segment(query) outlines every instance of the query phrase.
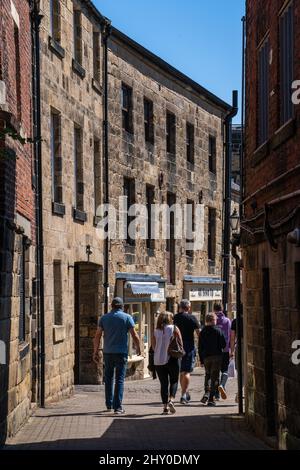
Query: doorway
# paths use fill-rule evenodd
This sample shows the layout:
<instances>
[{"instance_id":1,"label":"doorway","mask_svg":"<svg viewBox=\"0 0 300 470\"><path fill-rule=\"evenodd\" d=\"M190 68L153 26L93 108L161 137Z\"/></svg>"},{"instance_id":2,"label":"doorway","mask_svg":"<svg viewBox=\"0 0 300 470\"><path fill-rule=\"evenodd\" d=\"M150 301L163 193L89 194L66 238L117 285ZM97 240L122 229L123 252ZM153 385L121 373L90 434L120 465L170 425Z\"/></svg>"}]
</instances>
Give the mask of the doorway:
<instances>
[{"instance_id":1,"label":"doorway","mask_svg":"<svg viewBox=\"0 0 300 470\"><path fill-rule=\"evenodd\" d=\"M103 291L103 274L101 266L91 263L76 263L75 266L74 292L75 296L75 355L74 378L75 384L97 384L102 383L102 368L97 368L92 360L93 348L93 340L96 332L98 320L101 312L101 302Z\"/></svg>"}]
</instances>

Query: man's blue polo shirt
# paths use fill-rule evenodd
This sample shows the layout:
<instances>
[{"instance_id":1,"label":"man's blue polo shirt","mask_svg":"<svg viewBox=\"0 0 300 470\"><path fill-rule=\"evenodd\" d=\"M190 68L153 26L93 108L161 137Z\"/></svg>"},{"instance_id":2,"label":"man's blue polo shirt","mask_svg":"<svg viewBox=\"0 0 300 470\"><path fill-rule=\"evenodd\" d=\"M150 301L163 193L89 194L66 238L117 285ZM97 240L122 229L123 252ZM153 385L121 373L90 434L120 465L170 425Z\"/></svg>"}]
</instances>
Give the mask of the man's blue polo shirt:
<instances>
[{"instance_id":1,"label":"man's blue polo shirt","mask_svg":"<svg viewBox=\"0 0 300 470\"><path fill-rule=\"evenodd\" d=\"M128 355L128 331L134 327L134 321L132 317L124 312L120 309L117 310L114 310L102 316L99 321L99 327L103 329L104 333L104 348L103 352L109 354L121 354Z\"/></svg>"}]
</instances>

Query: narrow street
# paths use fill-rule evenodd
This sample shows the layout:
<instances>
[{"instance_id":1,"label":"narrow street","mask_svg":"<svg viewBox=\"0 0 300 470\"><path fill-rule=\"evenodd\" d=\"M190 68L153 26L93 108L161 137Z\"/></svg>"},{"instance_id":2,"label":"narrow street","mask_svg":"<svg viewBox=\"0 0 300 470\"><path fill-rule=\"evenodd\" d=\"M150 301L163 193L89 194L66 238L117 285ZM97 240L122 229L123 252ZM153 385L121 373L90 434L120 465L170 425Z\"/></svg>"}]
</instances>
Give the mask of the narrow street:
<instances>
[{"instance_id":1,"label":"narrow street","mask_svg":"<svg viewBox=\"0 0 300 470\"><path fill-rule=\"evenodd\" d=\"M5 450L154 450L270 450L267 446L251 434L247 429L243 418L238 416L235 401L236 381L232 378L228 383L228 400L219 402L217 408L208 408L199 403L203 390L203 371L197 369L192 377L191 394L192 398L189 406L177 405L176 415L161 416L162 409L159 399L159 382L151 379L143 381L126 383L124 404L126 415L116 416L105 411L104 386L77 386L75 395L71 398L36 411L29 421L14 438L7 440Z\"/></svg>"}]
</instances>

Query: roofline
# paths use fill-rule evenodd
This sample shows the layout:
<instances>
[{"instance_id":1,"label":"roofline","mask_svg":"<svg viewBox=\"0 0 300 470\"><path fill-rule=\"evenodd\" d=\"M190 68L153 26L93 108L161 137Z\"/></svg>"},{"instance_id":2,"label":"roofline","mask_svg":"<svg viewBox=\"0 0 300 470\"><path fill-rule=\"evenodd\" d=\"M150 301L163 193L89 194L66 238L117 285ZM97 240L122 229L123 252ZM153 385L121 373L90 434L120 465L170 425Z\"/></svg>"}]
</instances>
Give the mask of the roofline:
<instances>
[{"instance_id":1,"label":"roofline","mask_svg":"<svg viewBox=\"0 0 300 470\"><path fill-rule=\"evenodd\" d=\"M109 24L112 22L106 17L101 14L99 10L95 7L94 3L90 0L85 0L85 2L84 2L86 5L90 10L96 19L97 20L100 22L101 26L108 23Z\"/></svg>"},{"instance_id":2,"label":"roofline","mask_svg":"<svg viewBox=\"0 0 300 470\"><path fill-rule=\"evenodd\" d=\"M193 91L205 97L209 101L226 111L232 110L232 106L227 103L190 78L168 63L120 31L113 26L111 29L111 37L123 42L129 47L140 54L147 59L155 64L160 68L182 82L191 87Z\"/></svg>"}]
</instances>

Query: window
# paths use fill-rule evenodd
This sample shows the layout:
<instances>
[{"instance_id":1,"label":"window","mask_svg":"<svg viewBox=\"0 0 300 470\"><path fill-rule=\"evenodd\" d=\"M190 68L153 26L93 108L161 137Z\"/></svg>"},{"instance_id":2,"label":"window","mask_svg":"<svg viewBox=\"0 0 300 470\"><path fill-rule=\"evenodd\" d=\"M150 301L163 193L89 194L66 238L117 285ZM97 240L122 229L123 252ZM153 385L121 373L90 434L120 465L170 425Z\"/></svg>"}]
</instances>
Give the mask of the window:
<instances>
[{"instance_id":1,"label":"window","mask_svg":"<svg viewBox=\"0 0 300 470\"><path fill-rule=\"evenodd\" d=\"M153 225L154 221L152 218L152 205L154 205L155 201L155 189L153 186L147 185L146 188L146 200L148 217L147 234L147 239L146 244L148 249L150 249L154 250L155 246L155 241L153 237L154 229Z\"/></svg>"},{"instance_id":2,"label":"window","mask_svg":"<svg viewBox=\"0 0 300 470\"><path fill-rule=\"evenodd\" d=\"M211 208L209 208L208 213L208 260L211 261L215 261L216 249L216 210Z\"/></svg>"},{"instance_id":3,"label":"window","mask_svg":"<svg viewBox=\"0 0 300 470\"><path fill-rule=\"evenodd\" d=\"M94 198L95 210L95 214L97 214L97 208L101 205L102 201L102 188L101 167L101 161L100 142L98 139L94 139Z\"/></svg>"},{"instance_id":4,"label":"window","mask_svg":"<svg viewBox=\"0 0 300 470\"><path fill-rule=\"evenodd\" d=\"M26 238L22 236L22 244L20 256L19 285L19 341L24 342L26 338L25 320L26 318L26 294L25 271L25 258L26 254L25 250L26 250L25 242Z\"/></svg>"},{"instance_id":5,"label":"window","mask_svg":"<svg viewBox=\"0 0 300 470\"><path fill-rule=\"evenodd\" d=\"M186 238L186 245L192 244L194 239L195 225L195 206L194 201L188 199L187 202L186 226L187 227ZM186 248L186 256L192 258L194 253L193 249L188 248L187 250Z\"/></svg>"},{"instance_id":6,"label":"window","mask_svg":"<svg viewBox=\"0 0 300 470\"><path fill-rule=\"evenodd\" d=\"M21 102L21 79L20 58L20 49L19 34L19 30L17 26L15 24L14 29L14 35L15 57L15 75L16 93L17 115L18 120L21 121L21 115L22 111Z\"/></svg>"},{"instance_id":7,"label":"window","mask_svg":"<svg viewBox=\"0 0 300 470\"><path fill-rule=\"evenodd\" d=\"M61 39L61 22L60 5L60 1L58 0L50 0L50 21L51 35L54 40L59 43L60 43Z\"/></svg>"},{"instance_id":8,"label":"window","mask_svg":"<svg viewBox=\"0 0 300 470\"><path fill-rule=\"evenodd\" d=\"M51 110L51 156L52 178L52 199L54 203L63 204L63 198L62 193L63 189L62 182L62 166L61 143L61 115L57 111Z\"/></svg>"},{"instance_id":9,"label":"window","mask_svg":"<svg viewBox=\"0 0 300 470\"><path fill-rule=\"evenodd\" d=\"M82 23L81 12L78 10L74 10L73 16L74 38L74 58L81 66L82 64Z\"/></svg>"},{"instance_id":10,"label":"window","mask_svg":"<svg viewBox=\"0 0 300 470\"><path fill-rule=\"evenodd\" d=\"M262 45L259 50L258 55L258 127L258 131L257 135L258 139L258 146L262 145L268 139L269 131L268 119L269 109L269 61L270 45L269 38L267 38Z\"/></svg>"},{"instance_id":11,"label":"window","mask_svg":"<svg viewBox=\"0 0 300 470\"><path fill-rule=\"evenodd\" d=\"M77 210L84 211L84 193L83 170L83 151L82 132L81 128L75 124L74 127L74 149L75 171L75 206Z\"/></svg>"},{"instance_id":12,"label":"window","mask_svg":"<svg viewBox=\"0 0 300 470\"><path fill-rule=\"evenodd\" d=\"M124 306L124 310L127 314L131 315L134 321L134 328L137 334L141 339L142 335L142 319L143 313L142 315L143 310L141 302L137 304L125 304ZM128 342L128 358L130 359L135 356L137 355L136 352L131 335L129 335Z\"/></svg>"},{"instance_id":13,"label":"window","mask_svg":"<svg viewBox=\"0 0 300 470\"><path fill-rule=\"evenodd\" d=\"M135 205L135 183L134 179L126 178L124 178L124 196L127 197L127 209L126 207L127 213L127 237L126 241L128 245L134 246L135 244L135 238L133 238L129 235L135 235L132 233L133 229L135 216L133 214L133 216L128 214L129 209L134 203ZM131 222L132 224L131 230L130 227Z\"/></svg>"},{"instance_id":14,"label":"window","mask_svg":"<svg viewBox=\"0 0 300 470\"><path fill-rule=\"evenodd\" d=\"M153 102L145 98L144 99L144 119L145 137L145 141L154 144L154 132L153 111Z\"/></svg>"},{"instance_id":15,"label":"window","mask_svg":"<svg viewBox=\"0 0 300 470\"><path fill-rule=\"evenodd\" d=\"M93 77L99 84L100 82L100 33L95 31L93 33Z\"/></svg>"},{"instance_id":16,"label":"window","mask_svg":"<svg viewBox=\"0 0 300 470\"><path fill-rule=\"evenodd\" d=\"M213 136L209 136L209 153L208 157L209 161L209 172L216 174L216 138Z\"/></svg>"},{"instance_id":17,"label":"window","mask_svg":"<svg viewBox=\"0 0 300 470\"><path fill-rule=\"evenodd\" d=\"M186 125L186 153L187 161L193 165L194 163L194 126L191 124L187 122Z\"/></svg>"},{"instance_id":18,"label":"window","mask_svg":"<svg viewBox=\"0 0 300 470\"><path fill-rule=\"evenodd\" d=\"M122 84L122 126L124 130L130 133L133 133L133 126L132 105L132 88L131 88L124 84Z\"/></svg>"},{"instance_id":19,"label":"window","mask_svg":"<svg viewBox=\"0 0 300 470\"><path fill-rule=\"evenodd\" d=\"M279 27L280 35L280 124L282 125L293 117L293 105L291 97L292 93L294 50L294 20L293 3L292 1L284 11L280 18L280 23Z\"/></svg>"},{"instance_id":20,"label":"window","mask_svg":"<svg viewBox=\"0 0 300 470\"><path fill-rule=\"evenodd\" d=\"M61 265L61 261L56 259L53 263L53 272L54 306L54 324L57 325L62 325L63 323L62 304L62 282Z\"/></svg>"},{"instance_id":21,"label":"window","mask_svg":"<svg viewBox=\"0 0 300 470\"><path fill-rule=\"evenodd\" d=\"M176 119L175 115L169 112L167 112L166 117L166 143L167 153L170 153L174 155L176 154Z\"/></svg>"}]
</instances>

